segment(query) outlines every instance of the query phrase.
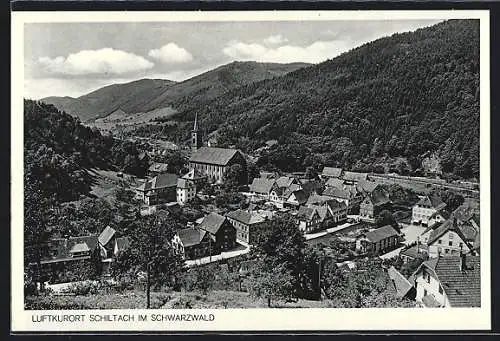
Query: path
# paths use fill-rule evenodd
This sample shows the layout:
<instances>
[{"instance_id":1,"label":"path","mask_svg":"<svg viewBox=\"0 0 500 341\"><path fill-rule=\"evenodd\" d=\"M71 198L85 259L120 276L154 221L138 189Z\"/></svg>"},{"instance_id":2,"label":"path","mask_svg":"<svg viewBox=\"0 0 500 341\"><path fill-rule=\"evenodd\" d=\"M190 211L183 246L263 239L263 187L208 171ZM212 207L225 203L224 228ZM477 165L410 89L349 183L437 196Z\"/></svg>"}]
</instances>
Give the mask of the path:
<instances>
[{"instance_id":1,"label":"path","mask_svg":"<svg viewBox=\"0 0 500 341\"><path fill-rule=\"evenodd\" d=\"M186 267L190 267L198 265L207 264L218 261L224 259L233 258L247 253L250 251L250 247L247 245L242 245L240 244L238 249L220 253L220 254L205 257L193 260L186 260Z\"/></svg>"},{"instance_id":2,"label":"path","mask_svg":"<svg viewBox=\"0 0 500 341\"><path fill-rule=\"evenodd\" d=\"M314 233L305 234L305 239L308 240L315 239L326 235L331 234L349 227L353 225L358 224L356 221L352 223L346 223L321 231Z\"/></svg>"}]
</instances>

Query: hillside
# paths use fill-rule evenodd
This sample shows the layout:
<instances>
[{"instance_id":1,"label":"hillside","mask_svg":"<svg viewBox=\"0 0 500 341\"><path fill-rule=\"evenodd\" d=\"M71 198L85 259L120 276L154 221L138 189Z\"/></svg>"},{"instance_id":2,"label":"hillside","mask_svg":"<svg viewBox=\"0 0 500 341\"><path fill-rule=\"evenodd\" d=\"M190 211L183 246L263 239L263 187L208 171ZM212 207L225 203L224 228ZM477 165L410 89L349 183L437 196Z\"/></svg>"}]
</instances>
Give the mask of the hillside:
<instances>
[{"instance_id":1,"label":"hillside","mask_svg":"<svg viewBox=\"0 0 500 341\"><path fill-rule=\"evenodd\" d=\"M409 33L397 34L368 43L323 63L294 71L283 76L250 84L228 92L207 103L193 101L191 106L178 114L178 119L191 123L196 112L206 133L218 130L220 143L228 145L233 144L248 151L261 147L266 140L277 139L280 143L261 157L259 163L263 166L292 170L303 169L309 166L333 165L365 171L381 171L373 166L382 159L389 163L401 157L407 161L389 165L402 173L418 171L424 158L435 152L439 159L443 172L469 178L479 176L479 22L472 20L452 20Z\"/></svg>"},{"instance_id":2,"label":"hillside","mask_svg":"<svg viewBox=\"0 0 500 341\"><path fill-rule=\"evenodd\" d=\"M125 115L142 111L146 104L155 99L167 89L176 83L168 80L150 79L142 79L124 84L115 84L104 87L82 96L75 99L70 97L48 97L40 100L48 104L52 104L58 108L74 116L78 116L83 122L106 116L114 112L121 112Z\"/></svg>"},{"instance_id":3,"label":"hillside","mask_svg":"<svg viewBox=\"0 0 500 341\"><path fill-rule=\"evenodd\" d=\"M305 63L280 64L276 63L238 62L234 62L219 67L179 83L168 89L154 100L144 107L144 111L148 111L159 108L171 106L177 109L189 106L193 103L203 103L216 97L226 92L251 83L284 75L288 73L309 65Z\"/></svg>"},{"instance_id":4,"label":"hillside","mask_svg":"<svg viewBox=\"0 0 500 341\"><path fill-rule=\"evenodd\" d=\"M309 64L302 63L282 64L249 62L233 62L179 83L165 80L157 80L145 79L123 84L118 84L107 86L75 99L66 97L48 97L41 100L46 103L52 104L72 115L77 116L83 121L92 121L99 118L103 118L118 111L125 115L130 115L138 113L145 113L159 109L169 108L170 110L185 107L194 101L199 102L210 100L228 91L253 82L280 76Z\"/></svg>"}]
</instances>

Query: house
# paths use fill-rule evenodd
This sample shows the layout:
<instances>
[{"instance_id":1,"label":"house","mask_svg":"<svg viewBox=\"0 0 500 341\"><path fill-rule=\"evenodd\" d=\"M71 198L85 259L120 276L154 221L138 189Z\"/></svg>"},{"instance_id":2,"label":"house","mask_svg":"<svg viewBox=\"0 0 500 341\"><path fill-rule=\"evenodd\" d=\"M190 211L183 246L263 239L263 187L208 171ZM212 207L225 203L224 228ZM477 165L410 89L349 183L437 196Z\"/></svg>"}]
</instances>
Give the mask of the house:
<instances>
[{"instance_id":1,"label":"house","mask_svg":"<svg viewBox=\"0 0 500 341\"><path fill-rule=\"evenodd\" d=\"M361 181L365 181L368 180L368 174L366 173L364 173L345 171L342 177L346 184L356 184Z\"/></svg>"},{"instance_id":2,"label":"house","mask_svg":"<svg viewBox=\"0 0 500 341\"><path fill-rule=\"evenodd\" d=\"M392 265L387 271L390 280L393 285L395 292L397 298L403 299L407 299L414 300L416 295L416 290L409 280L398 271Z\"/></svg>"},{"instance_id":3,"label":"house","mask_svg":"<svg viewBox=\"0 0 500 341\"><path fill-rule=\"evenodd\" d=\"M387 208L391 203L388 194L384 191L380 189L376 189L366 196L364 200L360 203L360 212L359 210L360 219L365 221L374 222L376 217L382 210Z\"/></svg>"},{"instance_id":4,"label":"house","mask_svg":"<svg viewBox=\"0 0 500 341\"><path fill-rule=\"evenodd\" d=\"M306 205L313 205L317 204L322 205L328 202L333 201L338 201L329 196L323 195L314 194L314 192L308 199L306 203Z\"/></svg>"},{"instance_id":5,"label":"house","mask_svg":"<svg viewBox=\"0 0 500 341\"><path fill-rule=\"evenodd\" d=\"M262 227L267 220L267 217L264 217L258 213L253 211L240 210L229 212L226 216L231 224L236 228L236 238L237 240L247 244L252 244L255 240L255 234L258 229Z\"/></svg>"},{"instance_id":6,"label":"house","mask_svg":"<svg viewBox=\"0 0 500 341\"><path fill-rule=\"evenodd\" d=\"M320 194L324 191L324 187L320 181L316 180L305 179L301 179L298 186L305 192L308 197L312 194Z\"/></svg>"},{"instance_id":7,"label":"house","mask_svg":"<svg viewBox=\"0 0 500 341\"><path fill-rule=\"evenodd\" d=\"M295 220L300 230L304 233L310 233L321 229L321 223L322 219L319 214L315 207L309 207L301 206L295 216Z\"/></svg>"},{"instance_id":8,"label":"house","mask_svg":"<svg viewBox=\"0 0 500 341\"><path fill-rule=\"evenodd\" d=\"M183 179L185 178L180 178L177 180L177 184L176 195L177 201L180 205L184 205L188 202L192 200L196 195L196 186L194 182L194 181Z\"/></svg>"},{"instance_id":9,"label":"house","mask_svg":"<svg viewBox=\"0 0 500 341\"><path fill-rule=\"evenodd\" d=\"M331 187L326 188L322 195L329 197L338 201L344 202L348 208L348 212L354 212L359 206L363 199L362 194L353 186L346 189L339 189Z\"/></svg>"},{"instance_id":10,"label":"house","mask_svg":"<svg viewBox=\"0 0 500 341\"><path fill-rule=\"evenodd\" d=\"M438 227L431 231L427 243L429 247L429 257L447 256L456 255L462 252L468 252L472 249L472 245L468 242L467 238L459 227L455 217L444 222Z\"/></svg>"},{"instance_id":11,"label":"house","mask_svg":"<svg viewBox=\"0 0 500 341\"><path fill-rule=\"evenodd\" d=\"M154 177L160 174L167 173L168 173L168 164L166 163L162 163L154 162L148 169L148 176L150 177Z\"/></svg>"},{"instance_id":12,"label":"house","mask_svg":"<svg viewBox=\"0 0 500 341\"><path fill-rule=\"evenodd\" d=\"M136 189L136 198L143 201L147 205L154 205L163 203L176 201L176 192L178 176L174 174L160 174L152 179L148 180L138 187Z\"/></svg>"},{"instance_id":13,"label":"house","mask_svg":"<svg viewBox=\"0 0 500 341\"><path fill-rule=\"evenodd\" d=\"M356 185L358 189L366 195L371 194L375 189L379 188L379 184L378 184L375 182L367 180L360 180Z\"/></svg>"},{"instance_id":14,"label":"house","mask_svg":"<svg viewBox=\"0 0 500 341\"><path fill-rule=\"evenodd\" d=\"M188 162L190 170L195 170L206 176L208 181L212 183L223 183L227 173L232 165L240 164L245 171L246 169L246 161L242 154L239 150L222 148L206 147L201 147L193 152Z\"/></svg>"},{"instance_id":15,"label":"house","mask_svg":"<svg viewBox=\"0 0 500 341\"><path fill-rule=\"evenodd\" d=\"M427 307L481 307L480 264L480 257L463 254L447 257L439 257L430 259L422 263L417 269L412 276L414 279L414 285L416 289L416 301L422 303Z\"/></svg>"},{"instance_id":16,"label":"house","mask_svg":"<svg viewBox=\"0 0 500 341\"><path fill-rule=\"evenodd\" d=\"M203 221L198 225L199 228L208 232L214 237L215 243L212 249L217 253L219 253L222 251L227 251L233 249L236 245L236 228L231 224L227 218L223 216L213 212L208 215L204 217Z\"/></svg>"},{"instance_id":17,"label":"house","mask_svg":"<svg viewBox=\"0 0 500 341\"><path fill-rule=\"evenodd\" d=\"M429 250L427 245L418 243L418 244L405 249L402 249L399 254L404 263L406 263L414 260L418 258L427 259L428 259L428 254Z\"/></svg>"},{"instance_id":18,"label":"house","mask_svg":"<svg viewBox=\"0 0 500 341\"><path fill-rule=\"evenodd\" d=\"M131 243L130 239L127 237L120 237L115 239L114 250L114 256L117 257L120 253L125 251L126 250L130 247Z\"/></svg>"},{"instance_id":19,"label":"house","mask_svg":"<svg viewBox=\"0 0 500 341\"><path fill-rule=\"evenodd\" d=\"M347 206L345 203L334 200L329 200L331 201L328 201L324 204L328 209L332 217L332 221L334 224L338 224L346 221L347 219Z\"/></svg>"},{"instance_id":20,"label":"house","mask_svg":"<svg viewBox=\"0 0 500 341\"><path fill-rule=\"evenodd\" d=\"M264 178L260 177L262 178L254 178L252 182L249 187L249 190L252 195L268 200L270 199L270 194L275 184L275 180L273 179Z\"/></svg>"},{"instance_id":21,"label":"house","mask_svg":"<svg viewBox=\"0 0 500 341\"><path fill-rule=\"evenodd\" d=\"M308 196L304 190L303 189L299 189L294 191L287 190L284 195L286 199L284 203L284 206L297 208L302 205L303 205L307 202Z\"/></svg>"},{"instance_id":22,"label":"house","mask_svg":"<svg viewBox=\"0 0 500 341\"><path fill-rule=\"evenodd\" d=\"M89 266L93 269L95 274L99 274L101 267L101 256L98 234L91 235L65 238L55 238L50 240L43 249L44 251L41 257L40 266L41 264L41 272L40 277L42 281L49 281L54 283L71 280L65 275L69 272L76 274L80 274L82 266ZM38 264L33 258L29 265L38 273Z\"/></svg>"},{"instance_id":23,"label":"house","mask_svg":"<svg viewBox=\"0 0 500 341\"><path fill-rule=\"evenodd\" d=\"M323 179L336 178L340 178L342 175L343 170L340 168L328 167L324 167L322 172L321 174L321 178Z\"/></svg>"},{"instance_id":24,"label":"house","mask_svg":"<svg viewBox=\"0 0 500 341\"><path fill-rule=\"evenodd\" d=\"M419 200L412 208L412 224L427 226L431 226L436 223L440 222L443 217L437 213L445 208L446 204L437 196L431 195L426 195Z\"/></svg>"},{"instance_id":25,"label":"house","mask_svg":"<svg viewBox=\"0 0 500 341\"><path fill-rule=\"evenodd\" d=\"M279 187L275 184L272 189L269 196L270 201L278 208L284 208L284 204L286 200L285 193L287 192L287 188L285 187Z\"/></svg>"},{"instance_id":26,"label":"house","mask_svg":"<svg viewBox=\"0 0 500 341\"><path fill-rule=\"evenodd\" d=\"M364 253L371 255L379 255L387 252L395 248L399 243L399 234L391 225L387 225L368 232L360 234L356 239L356 248L359 252Z\"/></svg>"},{"instance_id":27,"label":"house","mask_svg":"<svg viewBox=\"0 0 500 341\"><path fill-rule=\"evenodd\" d=\"M184 259L189 260L206 257L217 253L219 252L215 252L215 237L205 230L194 227L184 229L180 230L173 236L172 244L175 250L178 254L182 255Z\"/></svg>"}]
</instances>

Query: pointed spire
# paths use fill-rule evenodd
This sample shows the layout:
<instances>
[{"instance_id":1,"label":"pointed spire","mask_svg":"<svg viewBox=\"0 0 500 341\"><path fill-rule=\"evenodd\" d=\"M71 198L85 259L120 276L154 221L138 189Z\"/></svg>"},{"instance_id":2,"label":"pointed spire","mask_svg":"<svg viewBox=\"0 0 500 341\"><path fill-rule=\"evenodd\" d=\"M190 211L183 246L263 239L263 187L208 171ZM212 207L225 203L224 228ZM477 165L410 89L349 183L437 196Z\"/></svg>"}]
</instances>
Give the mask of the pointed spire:
<instances>
[{"instance_id":1,"label":"pointed spire","mask_svg":"<svg viewBox=\"0 0 500 341\"><path fill-rule=\"evenodd\" d=\"M197 128L197 112L195 116L194 126L193 130L195 131L199 130Z\"/></svg>"}]
</instances>

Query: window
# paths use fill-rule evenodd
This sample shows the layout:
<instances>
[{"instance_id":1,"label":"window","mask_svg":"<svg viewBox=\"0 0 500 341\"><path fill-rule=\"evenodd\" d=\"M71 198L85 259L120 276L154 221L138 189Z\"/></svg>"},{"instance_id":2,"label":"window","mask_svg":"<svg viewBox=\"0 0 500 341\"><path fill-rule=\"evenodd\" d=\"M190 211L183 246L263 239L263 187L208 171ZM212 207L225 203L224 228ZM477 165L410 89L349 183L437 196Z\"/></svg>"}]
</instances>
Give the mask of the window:
<instances>
[{"instance_id":1,"label":"window","mask_svg":"<svg viewBox=\"0 0 500 341\"><path fill-rule=\"evenodd\" d=\"M427 291L428 290L424 289L424 296L427 296Z\"/></svg>"},{"instance_id":2,"label":"window","mask_svg":"<svg viewBox=\"0 0 500 341\"><path fill-rule=\"evenodd\" d=\"M448 254L449 253L449 249L445 249L445 253Z\"/></svg>"},{"instance_id":3,"label":"window","mask_svg":"<svg viewBox=\"0 0 500 341\"><path fill-rule=\"evenodd\" d=\"M442 244L442 240L440 238L438 241L438 244Z\"/></svg>"},{"instance_id":4,"label":"window","mask_svg":"<svg viewBox=\"0 0 500 341\"><path fill-rule=\"evenodd\" d=\"M461 248L463 248L463 244L461 241L459 244L460 249Z\"/></svg>"},{"instance_id":5,"label":"window","mask_svg":"<svg viewBox=\"0 0 500 341\"><path fill-rule=\"evenodd\" d=\"M453 238L453 233L449 233L449 239L452 240Z\"/></svg>"},{"instance_id":6,"label":"window","mask_svg":"<svg viewBox=\"0 0 500 341\"><path fill-rule=\"evenodd\" d=\"M453 246L453 242L451 241L449 241L449 246Z\"/></svg>"},{"instance_id":7,"label":"window","mask_svg":"<svg viewBox=\"0 0 500 341\"><path fill-rule=\"evenodd\" d=\"M443 290L441 286L439 286L439 293L442 294L443 294Z\"/></svg>"}]
</instances>

